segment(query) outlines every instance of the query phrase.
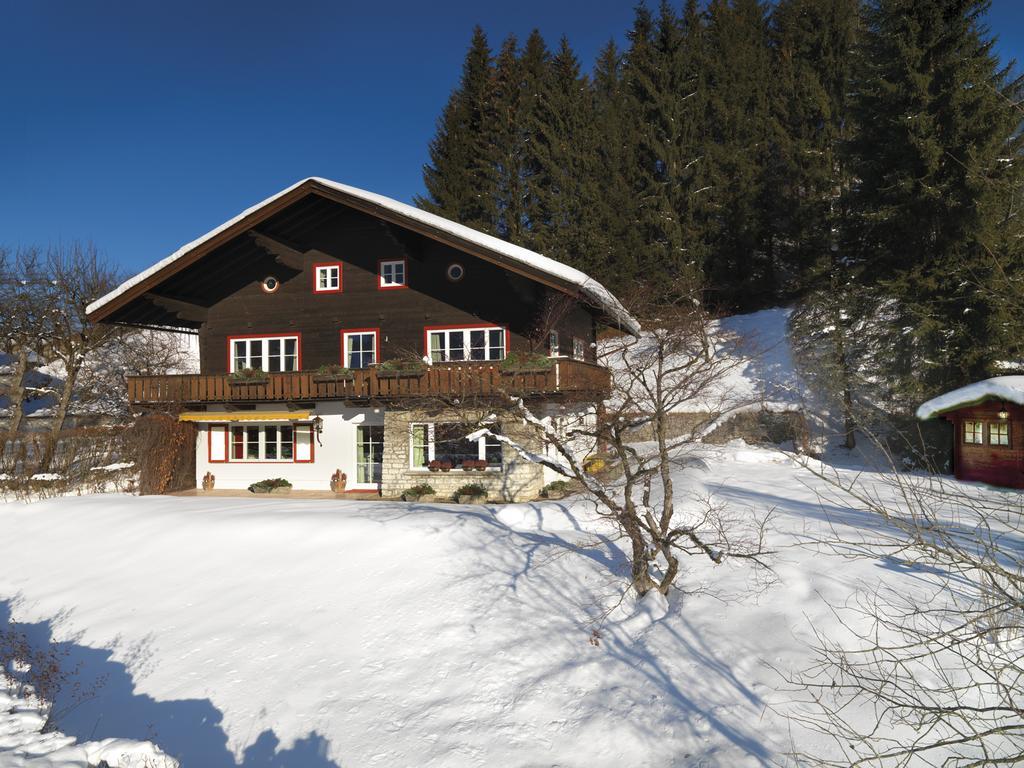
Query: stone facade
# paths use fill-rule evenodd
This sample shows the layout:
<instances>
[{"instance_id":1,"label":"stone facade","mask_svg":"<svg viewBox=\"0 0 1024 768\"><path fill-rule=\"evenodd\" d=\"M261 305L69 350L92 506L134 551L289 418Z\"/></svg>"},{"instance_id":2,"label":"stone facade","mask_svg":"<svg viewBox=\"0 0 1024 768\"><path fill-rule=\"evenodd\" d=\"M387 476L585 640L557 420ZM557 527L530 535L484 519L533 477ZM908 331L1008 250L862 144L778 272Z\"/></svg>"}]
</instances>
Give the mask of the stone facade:
<instances>
[{"instance_id":1,"label":"stone facade","mask_svg":"<svg viewBox=\"0 0 1024 768\"><path fill-rule=\"evenodd\" d=\"M487 488L489 501L522 501L537 498L544 484L544 475L542 467L523 458L509 446L503 446L503 471L467 471L459 469L441 472L410 468L410 424L417 422L458 422L473 423L464 412L428 412L420 410L387 410L384 414L384 445L381 492L384 497L398 497L405 489L425 482L433 487L439 500L449 501L458 488L467 483L477 483ZM532 427L509 420L501 424L502 433L531 451L542 454L543 448L542 441Z\"/></svg>"}]
</instances>

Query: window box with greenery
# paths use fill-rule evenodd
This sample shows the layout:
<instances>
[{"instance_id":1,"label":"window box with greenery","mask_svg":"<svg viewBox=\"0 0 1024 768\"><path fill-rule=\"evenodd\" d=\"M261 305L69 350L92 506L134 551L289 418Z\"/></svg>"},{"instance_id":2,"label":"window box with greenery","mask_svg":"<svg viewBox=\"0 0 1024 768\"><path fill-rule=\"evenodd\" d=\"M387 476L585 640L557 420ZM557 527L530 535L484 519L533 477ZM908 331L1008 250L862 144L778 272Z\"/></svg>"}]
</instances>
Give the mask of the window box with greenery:
<instances>
[{"instance_id":1,"label":"window box with greenery","mask_svg":"<svg viewBox=\"0 0 1024 768\"><path fill-rule=\"evenodd\" d=\"M270 494L281 495L290 493L292 489L292 484L287 480L283 478L275 478L260 481L249 486L248 490L253 493L258 494Z\"/></svg>"},{"instance_id":2,"label":"window box with greenery","mask_svg":"<svg viewBox=\"0 0 1024 768\"><path fill-rule=\"evenodd\" d=\"M461 486L455 491L454 498L458 503L465 504L472 504L485 502L487 498L487 493L486 488L478 483L469 483Z\"/></svg>"},{"instance_id":3,"label":"window box with greenery","mask_svg":"<svg viewBox=\"0 0 1024 768\"><path fill-rule=\"evenodd\" d=\"M426 370L426 364L417 359L393 359L384 361L376 366L377 375L381 378L420 377Z\"/></svg>"},{"instance_id":4,"label":"window box with greenery","mask_svg":"<svg viewBox=\"0 0 1024 768\"><path fill-rule=\"evenodd\" d=\"M313 378L315 382L351 381L354 380L354 374L352 370L344 366L336 364L321 365L315 372Z\"/></svg>"},{"instance_id":5,"label":"window box with greenery","mask_svg":"<svg viewBox=\"0 0 1024 768\"><path fill-rule=\"evenodd\" d=\"M509 353L500 363L501 373L509 375L528 373L546 373L552 369L554 362L551 358L542 354L533 352L521 352L515 351Z\"/></svg>"},{"instance_id":6,"label":"window box with greenery","mask_svg":"<svg viewBox=\"0 0 1024 768\"><path fill-rule=\"evenodd\" d=\"M403 501L410 502L430 502L435 501L436 497L435 489L427 483L420 483L403 491L401 497Z\"/></svg>"},{"instance_id":7,"label":"window box with greenery","mask_svg":"<svg viewBox=\"0 0 1024 768\"><path fill-rule=\"evenodd\" d=\"M269 379L268 373L260 369L246 368L228 374L229 383L233 385L258 384L266 383Z\"/></svg>"}]
</instances>

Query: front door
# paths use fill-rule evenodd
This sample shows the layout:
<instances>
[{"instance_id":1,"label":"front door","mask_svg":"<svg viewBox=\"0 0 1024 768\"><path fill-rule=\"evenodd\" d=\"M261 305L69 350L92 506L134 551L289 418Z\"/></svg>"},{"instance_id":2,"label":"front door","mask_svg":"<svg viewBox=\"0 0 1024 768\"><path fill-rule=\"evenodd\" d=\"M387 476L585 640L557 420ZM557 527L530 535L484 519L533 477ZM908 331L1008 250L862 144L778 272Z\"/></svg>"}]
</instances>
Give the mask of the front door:
<instances>
[{"instance_id":1,"label":"front door","mask_svg":"<svg viewBox=\"0 0 1024 768\"><path fill-rule=\"evenodd\" d=\"M380 485L382 473L384 426L357 426L357 452L356 485L362 487Z\"/></svg>"}]
</instances>

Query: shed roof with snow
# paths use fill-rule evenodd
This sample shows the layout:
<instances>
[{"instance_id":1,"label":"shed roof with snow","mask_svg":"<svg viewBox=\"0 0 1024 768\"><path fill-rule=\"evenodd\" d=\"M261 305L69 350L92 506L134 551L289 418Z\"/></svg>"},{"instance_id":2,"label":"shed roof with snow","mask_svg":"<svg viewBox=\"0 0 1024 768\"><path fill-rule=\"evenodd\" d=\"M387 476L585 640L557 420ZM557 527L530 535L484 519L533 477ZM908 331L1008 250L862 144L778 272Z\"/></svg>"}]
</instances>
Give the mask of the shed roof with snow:
<instances>
[{"instance_id":1,"label":"shed roof with snow","mask_svg":"<svg viewBox=\"0 0 1024 768\"><path fill-rule=\"evenodd\" d=\"M951 411L981 403L987 400L998 400L1024 406L1024 376L1015 375L1013 376L998 376L970 384L940 395L922 404L916 411L917 419L927 420Z\"/></svg>"}]
</instances>

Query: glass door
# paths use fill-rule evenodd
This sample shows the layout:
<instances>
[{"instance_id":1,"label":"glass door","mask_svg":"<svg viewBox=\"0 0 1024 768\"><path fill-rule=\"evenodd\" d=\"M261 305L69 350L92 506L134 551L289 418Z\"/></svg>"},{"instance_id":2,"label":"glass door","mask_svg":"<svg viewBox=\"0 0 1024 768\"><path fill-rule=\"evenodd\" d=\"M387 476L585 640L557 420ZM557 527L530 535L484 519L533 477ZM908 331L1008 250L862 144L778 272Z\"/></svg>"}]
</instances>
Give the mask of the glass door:
<instances>
[{"instance_id":1,"label":"glass door","mask_svg":"<svg viewBox=\"0 0 1024 768\"><path fill-rule=\"evenodd\" d=\"M383 426L357 426L357 460L356 485L380 485L382 472L384 430Z\"/></svg>"}]
</instances>

